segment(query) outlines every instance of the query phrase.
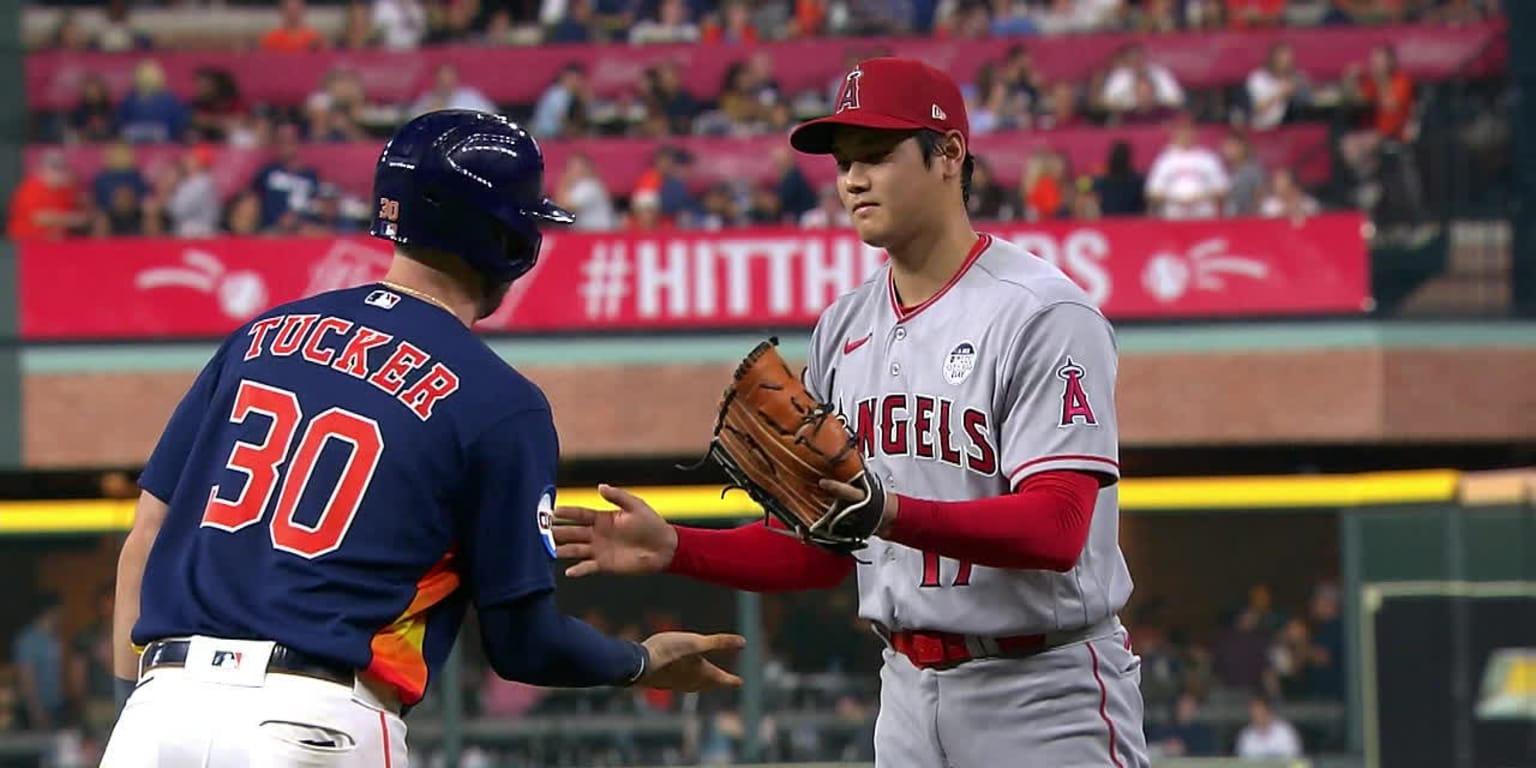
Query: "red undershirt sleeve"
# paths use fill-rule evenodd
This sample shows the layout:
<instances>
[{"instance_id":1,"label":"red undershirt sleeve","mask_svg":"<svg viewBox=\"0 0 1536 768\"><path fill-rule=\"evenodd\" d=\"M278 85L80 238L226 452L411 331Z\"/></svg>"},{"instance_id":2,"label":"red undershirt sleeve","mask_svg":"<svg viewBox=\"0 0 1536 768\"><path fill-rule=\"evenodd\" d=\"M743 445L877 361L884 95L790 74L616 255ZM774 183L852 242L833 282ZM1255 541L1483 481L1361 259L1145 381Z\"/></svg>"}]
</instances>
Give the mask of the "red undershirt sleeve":
<instances>
[{"instance_id":1,"label":"red undershirt sleeve","mask_svg":"<svg viewBox=\"0 0 1536 768\"><path fill-rule=\"evenodd\" d=\"M898 514L885 538L920 550L989 567L1067 572L1076 564L1085 545L1101 481L1097 474L1074 470L1052 470L1028 476L1015 493L982 499L948 502L900 497Z\"/></svg>"},{"instance_id":2,"label":"red undershirt sleeve","mask_svg":"<svg viewBox=\"0 0 1536 768\"><path fill-rule=\"evenodd\" d=\"M721 586L752 592L784 592L832 588L845 580L855 567L855 562L851 557L830 552L803 543L787 534L770 530L764 522L728 529L712 529L677 526L678 546L666 572L685 576Z\"/></svg>"}]
</instances>

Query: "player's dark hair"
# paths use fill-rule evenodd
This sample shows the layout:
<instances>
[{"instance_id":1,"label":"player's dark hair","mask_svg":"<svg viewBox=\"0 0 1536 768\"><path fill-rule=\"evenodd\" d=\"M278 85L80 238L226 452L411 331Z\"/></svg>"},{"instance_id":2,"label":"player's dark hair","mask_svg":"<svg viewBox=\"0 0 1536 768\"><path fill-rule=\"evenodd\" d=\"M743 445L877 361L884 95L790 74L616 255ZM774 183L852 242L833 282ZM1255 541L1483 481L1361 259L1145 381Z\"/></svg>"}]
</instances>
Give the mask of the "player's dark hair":
<instances>
[{"instance_id":1,"label":"player's dark hair","mask_svg":"<svg viewBox=\"0 0 1536 768\"><path fill-rule=\"evenodd\" d=\"M931 129L924 129L916 132L915 138L921 151L925 166L931 167L932 161L939 153L939 147L944 138L944 134ZM962 166L961 179L963 202L968 205L970 199L975 162L975 158L968 150Z\"/></svg>"}]
</instances>

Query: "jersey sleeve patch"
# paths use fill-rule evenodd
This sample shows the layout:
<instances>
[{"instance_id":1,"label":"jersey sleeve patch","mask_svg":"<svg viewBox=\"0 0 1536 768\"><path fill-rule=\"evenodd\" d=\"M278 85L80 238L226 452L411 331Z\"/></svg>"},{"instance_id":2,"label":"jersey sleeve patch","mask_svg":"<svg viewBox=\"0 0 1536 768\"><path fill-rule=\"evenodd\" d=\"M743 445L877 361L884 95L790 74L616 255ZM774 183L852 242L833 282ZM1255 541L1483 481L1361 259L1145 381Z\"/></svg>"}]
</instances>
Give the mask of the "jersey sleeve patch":
<instances>
[{"instance_id":1,"label":"jersey sleeve patch","mask_svg":"<svg viewBox=\"0 0 1536 768\"><path fill-rule=\"evenodd\" d=\"M547 486L540 496L536 512L538 530L546 551L551 558L556 557L556 546L553 534L553 517L555 502L555 487Z\"/></svg>"},{"instance_id":2,"label":"jersey sleeve patch","mask_svg":"<svg viewBox=\"0 0 1536 768\"><path fill-rule=\"evenodd\" d=\"M1068 427L1078 424L1089 426L1098 426L1094 410L1083 384L1084 379L1090 374L1087 370L1068 356L1056 372L1056 377L1062 381L1061 407L1059 427Z\"/></svg>"}]
</instances>

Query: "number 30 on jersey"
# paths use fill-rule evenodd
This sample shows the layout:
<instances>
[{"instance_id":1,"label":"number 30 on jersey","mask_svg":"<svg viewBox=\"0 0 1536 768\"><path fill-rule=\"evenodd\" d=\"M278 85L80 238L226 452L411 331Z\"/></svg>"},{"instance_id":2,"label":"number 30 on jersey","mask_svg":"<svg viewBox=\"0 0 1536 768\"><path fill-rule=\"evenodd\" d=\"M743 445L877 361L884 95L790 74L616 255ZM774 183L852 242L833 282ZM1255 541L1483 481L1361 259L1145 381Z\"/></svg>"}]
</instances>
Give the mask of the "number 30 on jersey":
<instances>
[{"instance_id":1,"label":"number 30 on jersey","mask_svg":"<svg viewBox=\"0 0 1536 768\"><path fill-rule=\"evenodd\" d=\"M221 497L219 484L211 488L201 525L234 533L260 521L275 493L278 498L269 525L273 547L310 560L338 549L351 525L380 460L383 439L376 421L345 409L332 407L306 421L296 393L249 380L242 380L228 420L240 425L254 413L268 418L268 427L259 444L236 440L226 467L247 477L245 484L231 500ZM313 478L316 462L327 442L333 440L346 444L350 450L343 468L330 491L320 496L330 499L313 527L295 520L297 508ZM301 428L288 468L280 474L279 469L290 457L290 451Z\"/></svg>"}]
</instances>

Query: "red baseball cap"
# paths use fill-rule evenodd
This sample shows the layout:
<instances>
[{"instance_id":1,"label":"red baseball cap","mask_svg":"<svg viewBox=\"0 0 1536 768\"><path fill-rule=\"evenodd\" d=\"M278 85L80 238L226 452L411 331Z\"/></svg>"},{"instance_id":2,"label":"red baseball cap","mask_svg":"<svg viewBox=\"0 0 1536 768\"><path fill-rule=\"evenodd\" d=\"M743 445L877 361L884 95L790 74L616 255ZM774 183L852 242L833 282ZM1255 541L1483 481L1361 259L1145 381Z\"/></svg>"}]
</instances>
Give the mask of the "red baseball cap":
<instances>
[{"instance_id":1,"label":"red baseball cap","mask_svg":"<svg viewBox=\"0 0 1536 768\"><path fill-rule=\"evenodd\" d=\"M830 154L835 127L841 125L890 130L911 130L930 129L942 132L958 130L969 145L969 126L965 103L958 86L948 74L915 59L884 57L864 60L848 73L840 90L833 114L802 123L791 132L790 143L794 149L807 154Z\"/></svg>"}]
</instances>

